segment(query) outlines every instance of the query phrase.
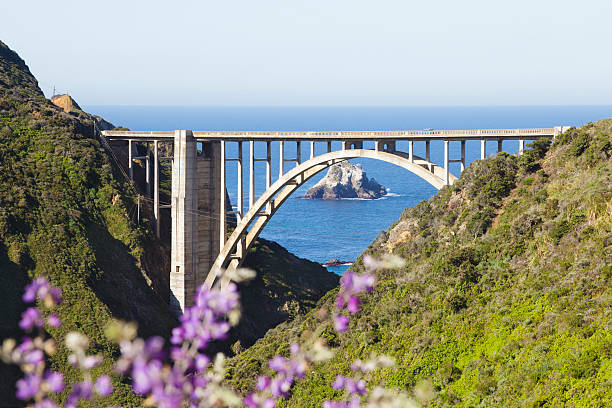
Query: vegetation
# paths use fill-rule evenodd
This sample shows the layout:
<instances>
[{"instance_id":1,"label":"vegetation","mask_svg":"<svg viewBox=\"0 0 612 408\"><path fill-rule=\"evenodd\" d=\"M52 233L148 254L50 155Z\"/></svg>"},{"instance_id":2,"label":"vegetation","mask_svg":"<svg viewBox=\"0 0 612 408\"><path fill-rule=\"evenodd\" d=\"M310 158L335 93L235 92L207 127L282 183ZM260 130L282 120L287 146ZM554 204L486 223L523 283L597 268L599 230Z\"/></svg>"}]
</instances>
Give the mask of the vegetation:
<instances>
[{"instance_id":1,"label":"vegetation","mask_svg":"<svg viewBox=\"0 0 612 408\"><path fill-rule=\"evenodd\" d=\"M104 337L103 330L111 317L137 321L143 335L165 334L177 323L163 300L148 286L146 276L152 270L145 268L144 248L148 241L144 230L137 227L128 215L134 204L122 192L129 190L118 175L94 134L93 118L81 112L65 113L45 99L25 64L16 54L0 42L0 308L3 312L0 318L1 337L20 336L16 323L22 310L20 299L25 284L36 276L44 276L63 290L64 302L58 309L63 326L50 331L52 336L60 340L71 330L83 331L92 341L92 350L103 354L110 362L118 350ZM59 350L51 362L53 369L64 373L68 381L76 381L80 373L66 363L67 349L58 340ZM110 405L135 405L139 399L115 377L115 393L104 401ZM0 395L12 397L14 391L11 373L3 368ZM95 374L110 373L110 363L99 367Z\"/></svg>"},{"instance_id":2,"label":"vegetation","mask_svg":"<svg viewBox=\"0 0 612 408\"><path fill-rule=\"evenodd\" d=\"M379 257L390 252L408 260L404 269L379 273L375 292L365 298L363 309L344 334L336 334L329 311L333 308L335 290L323 297L314 311L279 326L229 363L228 382L241 392L253 388L256 372L270 373L265 362L276 353L287 353L289 343L316 333L324 337L336 351L334 359L314 367L304 380L296 384L286 407L320 406L322 401L341 395L329 385L337 375L347 375L355 358L367 359L370 353L387 354L394 358L397 364L378 373L374 383L429 396L428 407L456 406L601 407L612 406L612 333L611 329L612 225L612 120L606 120L564 133L553 142L537 141L519 158L505 154L473 163L454 186L442 189L435 197L405 211L397 223L378 238L353 265L352 271L362 271L364 255Z\"/></svg>"},{"instance_id":3,"label":"vegetation","mask_svg":"<svg viewBox=\"0 0 612 408\"><path fill-rule=\"evenodd\" d=\"M167 242L156 240L147 221L136 224L134 214L136 205L133 191L97 138L95 122L99 124L102 120L77 110L66 113L45 98L23 60L0 41L0 311L0 339L23 336L17 324L24 307L21 298L25 286L37 276L45 276L52 285L62 288L64 300L57 310L63 326L49 331L60 347L50 362L50 369L64 373L67 384L80 379L81 373L67 363L68 352L62 340L69 331L82 331L90 340L89 354L103 354L105 363L93 370L92 375L112 374L111 367L118 354L118 348L104 337L104 329L111 318L137 322L142 336L160 335L167 338L172 328L178 324L167 304L169 249ZM245 262L256 271L270 264L278 265L241 290L245 298L258 296L259 305L272 311L264 320L253 309L245 314L243 326L233 338L244 346L251 343L269 328L297 312L304 313L315 303L319 296L337 284L337 278L316 264L295 257L276 244L260 240ZM18 369L0 363L0 396L5 404L16 406L14 384L19 374ZM109 405L136 406L141 402L125 381L113 376L115 393L100 402ZM284 282L282 267L293 269ZM67 398L68 389L60 397Z\"/></svg>"}]
</instances>

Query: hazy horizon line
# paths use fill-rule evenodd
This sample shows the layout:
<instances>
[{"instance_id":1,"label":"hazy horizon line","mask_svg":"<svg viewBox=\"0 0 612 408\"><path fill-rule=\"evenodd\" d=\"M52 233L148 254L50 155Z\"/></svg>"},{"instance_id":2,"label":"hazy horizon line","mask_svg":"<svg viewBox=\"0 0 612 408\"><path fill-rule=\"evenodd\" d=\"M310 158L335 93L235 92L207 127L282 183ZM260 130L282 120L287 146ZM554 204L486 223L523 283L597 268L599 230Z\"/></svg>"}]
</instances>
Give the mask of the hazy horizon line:
<instances>
[{"instance_id":1,"label":"hazy horizon line","mask_svg":"<svg viewBox=\"0 0 612 408\"><path fill-rule=\"evenodd\" d=\"M523 105L519 104L495 105L172 105L134 104L88 104L84 103L83 106L98 107L112 106L131 107L170 107L193 108L498 108L521 107L525 108L530 107L612 107L612 103L608 104L530 104Z\"/></svg>"}]
</instances>

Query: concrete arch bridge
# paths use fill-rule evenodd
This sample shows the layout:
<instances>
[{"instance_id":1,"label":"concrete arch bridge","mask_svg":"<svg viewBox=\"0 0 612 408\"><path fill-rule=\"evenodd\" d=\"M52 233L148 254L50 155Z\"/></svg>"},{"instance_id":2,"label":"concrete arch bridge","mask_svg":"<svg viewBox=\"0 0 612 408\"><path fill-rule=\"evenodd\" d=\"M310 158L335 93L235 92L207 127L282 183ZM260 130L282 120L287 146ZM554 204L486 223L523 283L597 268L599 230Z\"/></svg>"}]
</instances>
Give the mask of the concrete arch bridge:
<instances>
[{"instance_id":1,"label":"concrete arch bridge","mask_svg":"<svg viewBox=\"0 0 612 408\"><path fill-rule=\"evenodd\" d=\"M165 131L103 131L102 136L107 140L128 142L128 176L133 179L133 162L139 159L145 163L147 194L152 195L157 236L160 234L159 212L162 207L159 202L159 161L165 159L172 160L172 195L170 204L172 225L171 240L170 302L178 314L192 304L197 286L204 282L211 287L217 278L217 272L222 269L234 270L242 264L249 248L279 207L301 186L316 174L341 161L357 158L368 158L384 161L401 167L420 177L438 189L451 184L458 179L449 171L449 163L459 163L462 172L466 165L466 140L480 140L480 158L486 157L486 141L497 141L497 151L502 151L502 142L506 140L518 140L519 154L523 151L525 140L551 138L564 131L565 127L554 128L393 131L307 132L194 132L189 130ZM229 207L226 199L227 177L226 166L227 162L237 162L237 200L235 209ZM259 197L255 197L255 162L265 162L265 191ZM430 145L435 139L444 143L443 162L440 166L431 160ZM272 143L278 143L278 176L272 181ZM460 157L451 159L449 153L449 143L460 143ZM238 223L231 234L227 237L227 217L234 214ZM160 157L160 143L173 145L171 157ZM226 148L227 143L237 143L237 157L227 157ZM137 156L134 149L134 142L144 143L147 147L146 154ZM424 143L425 158L414 155L414 143ZM248 181L248 210L243 206L245 169ZM310 156L304 161L301 156L301 143L310 143ZM295 157L285 157L285 145L289 143L296 145ZM266 156L256 158L255 143L265 145ZM328 145L325 153L315 154L315 142ZM398 141L408 141L408 150L403 152L398 149ZM248 158L243 157L243 146L246 142L250 146ZM295 162L294 167L286 171L285 167L288 162ZM373 142L374 148L364 148L364 142ZM332 142L340 142L340 149L332 149Z\"/></svg>"}]
</instances>

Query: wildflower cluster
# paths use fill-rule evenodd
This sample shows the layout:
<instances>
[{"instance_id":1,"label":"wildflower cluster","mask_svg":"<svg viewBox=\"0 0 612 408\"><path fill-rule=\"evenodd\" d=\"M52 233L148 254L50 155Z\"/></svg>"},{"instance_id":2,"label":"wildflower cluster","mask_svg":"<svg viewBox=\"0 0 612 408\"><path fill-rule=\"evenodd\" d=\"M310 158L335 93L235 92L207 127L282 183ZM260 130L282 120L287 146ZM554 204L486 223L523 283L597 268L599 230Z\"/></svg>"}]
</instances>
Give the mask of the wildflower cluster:
<instances>
[{"instance_id":1,"label":"wildflower cluster","mask_svg":"<svg viewBox=\"0 0 612 408\"><path fill-rule=\"evenodd\" d=\"M118 373L129 374L133 380L133 388L136 393L147 397L147 403L154 406L171 408L187 406L191 407L225 405L237 405L241 399L221 387L223 358L219 356L216 360L212 370L207 370L211 362L204 350L212 341L225 339L231 325L237 323L239 316L239 299L236 283L230 283L223 288L214 287L209 290L204 284L198 288L194 306L186 308L181 318L181 325L173 330L169 355L164 354L164 340L158 336L147 340L130 338L136 332L128 330L129 334L119 339L121 354L116 366Z\"/></svg>"},{"instance_id":2,"label":"wildflower cluster","mask_svg":"<svg viewBox=\"0 0 612 408\"><path fill-rule=\"evenodd\" d=\"M362 402L362 397L367 393L366 384L367 375L375 369L380 368L390 367L394 364L393 360L385 356L377 357L372 356L371 360L364 362L357 360L351 365L351 369L354 373L354 377L347 377L340 375L336 376L331 387L339 391L344 391L344 397L348 401L325 401L322 408L353 408L360 407Z\"/></svg>"},{"instance_id":3,"label":"wildflower cluster","mask_svg":"<svg viewBox=\"0 0 612 408\"><path fill-rule=\"evenodd\" d=\"M40 308L33 306L28 307L22 314L19 327L30 333L37 330L38 334L34 337L25 336L19 345L13 338L4 340L0 354L3 361L7 363L17 364L25 375L23 379L18 379L16 397L24 401L33 400L35 408L52 408L57 407L56 403L52 400L52 396L64 390L63 374L46 369L45 355L53 355L56 351L56 345L54 340L45 338L41 330L46 325L50 327L59 327L61 323L58 317L53 313L53 309L62 302L60 289L51 287L45 278L38 278L28 285L22 298L24 302L29 303L39 302Z\"/></svg>"},{"instance_id":4,"label":"wildflower cluster","mask_svg":"<svg viewBox=\"0 0 612 408\"><path fill-rule=\"evenodd\" d=\"M350 314L354 314L358 312L360 308L360 299L358 295L364 292L369 292L373 290L376 279L373 275L365 273L359 274L348 271L343 274L340 282L341 286L336 302L336 305L339 311L334 318L335 329L339 332L346 332L349 322L349 317L341 313L345 308Z\"/></svg>"},{"instance_id":5,"label":"wildflower cluster","mask_svg":"<svg viewBox=\"0 0 612 408\"><path fill-rule=\"evenodd\" d=\"M401 268L405 263L403 259L394 255L386 255L381 259L375 259L369 256L365 256L363 260L367 272L359 274L349 271L345 272L340 281L341 287L337 297L336 306L339 310L334 317L334 321L335 329L339 332L346 332L350 319L346 314L343 313L345 309L351 315L356 314L360 309L360 304L361 300L359 295L365 292L372 292L377 279L373 273L378 270Z\"/></svg>"},{"instance_id":6,"label":"wildflower cluster","mask_svg":"<svg viewBox=\"0 0 612 408\"><path fill-rule=\"evenodd\" d=\"M307 345L307 347L301 347L296 343L290 344L290 358L285 358L279 355L277 355L270 360L268 364L269 368L276 373L272 376L259 376L257 382L256 391L249 394L243 399L243 404L250 408L270 408L275 406L277 400L289 397L291 388L296 380L304 377L312 364L332 358L333 354L321 339L313 339Z\"/></svg>"},{"instance_id":7,"label":"wildflower cluster","mask_svg":"<svg viewBox=\"0 0 612 408\"><path fill-rule=\"evenodd\" d=\"M238 406L242 404L250 408L274 408L279 399L290 397L290 390L297 380L304 377L314 364L331 358L333 354L323 340L313 335L305 340L303 345L291 344L289 358L277 355L267 364L274 374L259 377L256 390L242 398L222 386L225 374L223 354L217 354L213 362L205 352L211 342L225 339L231 327L237 323L240 317L239 294L235 282L253 277L252 271L240 269L218 280L222 283L209 288L203 285L199 287L192 307L186 308L180 319L181 325L172 331L171 346L166 351L164 338L156 337L146 339L136 338L136 325L114 321L107 329L107 336L118 343L121 354L115 366L116 373L131 377L133 391L145 397L144 405L165 408ZM4 361L19 365L26 376L17 382L17 397L23 400L34 400L34 408L56 408L53 395L63 391L65 387L62 374L46 370L45 355L55 354L55 342L40 335L36 337L25 337L19 346L12 338L4 341L0 355ZM84 400L91 400L109 395L113 390L110 377L103 375L94 380L90 371L102 363L102 355L87 354L90 339L79 333L70 332L64 340L69 351L68 362L81 371L82 381L72 384L64 407L75 408ZM367 273L361 274L346 272L342 278L340 291L336 304L339 310L334 317L336 328L340 333L347 329L349 318L344 312L352 315L360 311L360 294L372 291L376 280L372 272L377 269L396 266L397 259L378 261L366 258ZM51 287L44 278L39 278L26 288L23 300L27 302L39 302L40 308L30 307L22 315L20 327L28 331L60 326L61 322L53 310L61 301L60 290ZM344 392L342 401L325 401L324 408L351 408L360 406L367 393L366 386L368 373L376 368L389 366L389 360L384 358L372 359L364 364L358 360L352 365L353 377L337 376L332 385L334 389ZM377 387L372 390L366 406L376 407L401 401L386 390Z\"/></svg>"}]
</instances>

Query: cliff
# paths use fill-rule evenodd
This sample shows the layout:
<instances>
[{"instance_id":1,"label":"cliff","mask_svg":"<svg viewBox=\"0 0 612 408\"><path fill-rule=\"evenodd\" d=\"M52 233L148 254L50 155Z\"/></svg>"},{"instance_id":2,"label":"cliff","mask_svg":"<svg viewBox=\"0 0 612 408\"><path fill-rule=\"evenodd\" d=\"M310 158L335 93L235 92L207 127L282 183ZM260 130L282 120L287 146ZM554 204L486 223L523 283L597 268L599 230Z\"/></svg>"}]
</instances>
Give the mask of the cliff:
<instances>
[{"instance_id":1,"label":"cliff","mask_svg":"<svg viewBox=\"0 0 612 408\"><path fill-rule=\"evenodd\" d=\"M393 356L397 365L375 372L369 386L380 385L413 393L417 384L429 384L426 398L419 399L424 406L549 407L604 407L612 405L609 380L612 376L612 283L612 119L567 131L553 142L534 142L520 158L503 154L473 163L453 186L441 189L435 197L405 211L397 222L380 236L352 266L352 271L363 271L363 255L379 256L390 253L403 257L407 264L399 270L379 272L375 291L363 298L363 309L352 318L347 333L337 334L329 317L321 318L325 311L333 310L336 290L329 292L312 312L275 328L253 346L230 362L230 382L239 390L251 389L257 372L270 372L264 362L278 352L285 355L289 344L309 332L323 336L336 352L332 360L316 365L294 386L291 397L281 406L294 407L319 406L323 400L341 397L330 385L337 374L347 375L354 359L367 359L371 353Z\"/></svg>"},{"instance_id":2,"label":"cliff","mask_svg":"<svg viewBox=\"0 0 612 408\"><path fill-rule=\"evenodd\" d=\"M374 178L369 179L363 170L361 164L355 164L345 161L330 167L325 177L307 191L304 198L313 199L331 199L350 198L373 199L379 198L387 193L385 187L377 183Z\"/></svg>"}]
</instances>

